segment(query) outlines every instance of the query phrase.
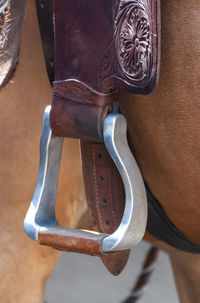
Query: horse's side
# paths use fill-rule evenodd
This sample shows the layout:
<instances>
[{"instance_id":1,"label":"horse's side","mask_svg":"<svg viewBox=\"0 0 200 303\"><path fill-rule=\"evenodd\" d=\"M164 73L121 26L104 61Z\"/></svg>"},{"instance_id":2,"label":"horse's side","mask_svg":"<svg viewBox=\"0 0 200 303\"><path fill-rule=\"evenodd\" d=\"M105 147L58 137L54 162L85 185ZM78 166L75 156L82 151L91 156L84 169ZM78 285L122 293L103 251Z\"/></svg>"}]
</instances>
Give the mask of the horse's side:
<instances>
[{"instance_id":1,"label":"horse's side","mask_svg":"<svg viewBox=\"0 0 200 303\"><path fill-rule=\"evenodd\" d=\"M199 224L200 212L199 202L200 192L199 182L200 172L199 160L200 148L199 140L200 124L200 104L199 100L200 88L199 80L200 76L199 66L200 52L200 46L198 33L200 28L199 18L200 10L200 3L195 0L189 2L184 0L161 1L162 39L160 80L157 88L152 95L143 97L124 95L124 102L122 106L122 110L128 120L128 124L131 147L138 162L144 177L153 193L162 205L166 214L182 233L195 242L200 243L200 228ZM198 283L200 272L199 266L200 256L180 252L168 247L167 250L170 254L180 292L181 302L197 302L200 294Z\"/></svg>"},{"instance_id":2,"label":"horse's side","mask_svg":"<svg viewBox=\"0 0 200 303\"><path fill-rule=\"evenodd\" d=\"M198 202L200 192L198 181L200 173L198 164L199 156L198 131L200 127L199 118L200 108L199 97L200 87L198 83L200 74L198 64L200 52L198 37L200 26L199 20L200 5L199 1L195 0L188 1L184 0L163 0L161 4L162 10L162 50L160 79L158 87L153 95L142 97L123 94L122 110L128 120L130 144L144 176L154 194L161 203L166 213L174 224L187 236L194 241L199 242L200 232L198 221L200 214L200 208ZM1 303L18 302L43 302L43 287L46 279L55 264L58 255L56 251L38 245L27 238L23 231L23 220L33 193L37 175L39 154L39 140L43 110L51 100L51 93L45 70L34 6L34 1L27 1L23 30L19 65L12 82L1 91L0 98L1 117L0 126L1 137L0 154L1 163L0 174L1 203L2 213L0 224L1 228L0 299ZM63 152L62 169L59 187L57 211L61 220L68 226L74 226L84 210L82 181L78 142L73 140L65 140L65 147ZM198 302L200 294L198 287L200 257L180 252L157 241L155 242L170 254L182 303ZM146 235L150 241L156 241Z\"/></svg>"}]
</instances>

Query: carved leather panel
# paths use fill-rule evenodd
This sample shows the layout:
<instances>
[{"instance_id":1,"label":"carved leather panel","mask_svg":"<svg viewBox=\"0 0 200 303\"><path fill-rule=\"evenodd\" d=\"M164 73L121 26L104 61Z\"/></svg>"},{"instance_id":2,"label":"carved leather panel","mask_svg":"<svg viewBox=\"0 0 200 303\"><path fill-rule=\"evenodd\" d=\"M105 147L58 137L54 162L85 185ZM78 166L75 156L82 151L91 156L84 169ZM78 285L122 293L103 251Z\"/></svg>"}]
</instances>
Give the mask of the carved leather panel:
<instances>
[{"instance_id":1,"label":"carved leather panel","mask_svg":"<svg viewBox=\"0 0 200 303\"><path fill-rule=\"evenodd\" d=\"M69 1L55 0L55 11L57 16L57 20L55 25L56 37L56 80L76 79L84 83L94 90L105 93L109 91L113 87L127 90L134 93L145 94L152 92L157 82L159 67L159 0L67 0Z\"/></svg>"},{"instance_id":2,"label":"carved leather panel","mask_svg":"<svg viewBox=\"0 0 200 303\"><path fill-rule=\"evenodd\" d=\"M6 84L16 67L18 59L19 46L21 31L21 26L23 18L25 0L0 0L0 89Z\"/></svg>"}]
</instances>

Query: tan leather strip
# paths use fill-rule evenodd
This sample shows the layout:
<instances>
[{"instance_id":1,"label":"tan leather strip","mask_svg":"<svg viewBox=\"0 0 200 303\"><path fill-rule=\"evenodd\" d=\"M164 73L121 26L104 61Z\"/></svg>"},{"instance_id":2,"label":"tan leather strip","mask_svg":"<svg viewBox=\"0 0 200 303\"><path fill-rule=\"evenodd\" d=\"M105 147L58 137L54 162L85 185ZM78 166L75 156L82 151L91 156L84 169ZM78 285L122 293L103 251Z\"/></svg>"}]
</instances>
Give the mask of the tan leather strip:
<instances>
[{"instance_id":1,"label":"tan leather strip","mask_svg":"<svg viewBox=\"0 0 200 303\"><path fill-rule=\"evenodd\" d=\"M94 256L100 256L101 254L101 241L104 236L90 237L85 237L87 236L82 237L77 234L77 236L67 235L69 236L63 235L53 234L39 233L38 238L40 244L43 245L49 246L62 251L66 251L73 252L82 253Z\"/></svg>"},{"instance_id":2,"label":"tan leather strip","mask_svg":"<svg viewBox=\"0 0 200 303\"><path fill-rule=\"evenodd\" d=\"M116 230L120 223L124 208L124 192L122 183L118 172L103 143L91 142L83 140L81 142L81 150L84 179L89 213L94 231L96 231L111 234ZM127 262L129 254L129 251L123 251L114 253L108 256L102 256L102 260L107 269L115 275L119 274L123 269Z\"/></svg>"}]
</instances>

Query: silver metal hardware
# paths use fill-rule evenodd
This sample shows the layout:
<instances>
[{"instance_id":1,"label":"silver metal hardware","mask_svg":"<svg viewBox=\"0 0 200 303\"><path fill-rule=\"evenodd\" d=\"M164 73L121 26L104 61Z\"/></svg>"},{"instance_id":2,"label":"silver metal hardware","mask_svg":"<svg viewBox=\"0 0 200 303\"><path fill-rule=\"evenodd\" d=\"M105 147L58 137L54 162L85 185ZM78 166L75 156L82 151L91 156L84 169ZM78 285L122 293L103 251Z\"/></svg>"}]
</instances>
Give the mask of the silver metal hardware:
<instances>
[{"instance_id":1,"label":"silver metal hardware","mask_svg":"<svg viewBox=\"0 0 200 303\"><path fill-rule=\"evenodd\" d=\"M126 137L126 121L123 115L117 114L110 114L105 118L103 132L105 144L119 171L124 185L126 198L124 212L121 223L115 232L110 235L98 233L91 231L78 230L60 227L57 222L55 216L55 206L57 186L62 148L63 138L55 136L51 131L49 118L51 107L48 105L44 113L42 134L40 144L40 165L38 178L36 187L31 204L26 216L24 223L25 232L33 239L37 241L39 233L44 233L62 235L73 235L81 234L81 236L90 235L91 238L99 236L102 240L102 252L110 252L128 249L135 245L142 240L144 234L146 229L147 215L147 203L145 189L141 174L136 162L129 148Z\"/></svg>"},{"instance_id":2,"label":"silver metal hardware","mask_svg":"<svg viewBox=\"0 0 200 303\"><path fill-rule=\"evenodd\" d=\"M147 201L144 183L140 171L128 145L127 138L127 124L124 115L116 114L110 114L105 118L103 131L104 141L108 151L117 167L123 182L125 190L125 208L121 223L114 233L104 238L102 242L102 248L104 252L108 252L127 249L133 247L141 241L145 233L147 220Z\"/></svg>"}]
</instances>

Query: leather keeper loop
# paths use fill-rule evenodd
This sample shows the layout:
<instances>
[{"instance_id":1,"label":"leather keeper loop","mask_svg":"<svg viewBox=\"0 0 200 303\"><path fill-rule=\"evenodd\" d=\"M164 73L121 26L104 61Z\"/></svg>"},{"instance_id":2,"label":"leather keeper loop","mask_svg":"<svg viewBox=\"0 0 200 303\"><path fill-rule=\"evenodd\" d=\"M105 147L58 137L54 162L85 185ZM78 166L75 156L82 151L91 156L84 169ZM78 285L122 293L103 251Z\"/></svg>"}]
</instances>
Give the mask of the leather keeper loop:
<instances>
[{"instance_id":1,"label":"leather keeper loop","mask_svg":"<svg viewBox=\"0 0 200 303\"><path fill-rule=\"evenodd\" d=\"M74 80L70 80L68 81L62 81L54 82L53 87L53 94L52 107L50 119L51 126L53 133L58 136L99 141L102 141L102 124L105 117L110 107L110 104L117 103L118 95L114 93L110 94L99 94L92 90L81 82Z\"/></svg>"}]
</instances>

